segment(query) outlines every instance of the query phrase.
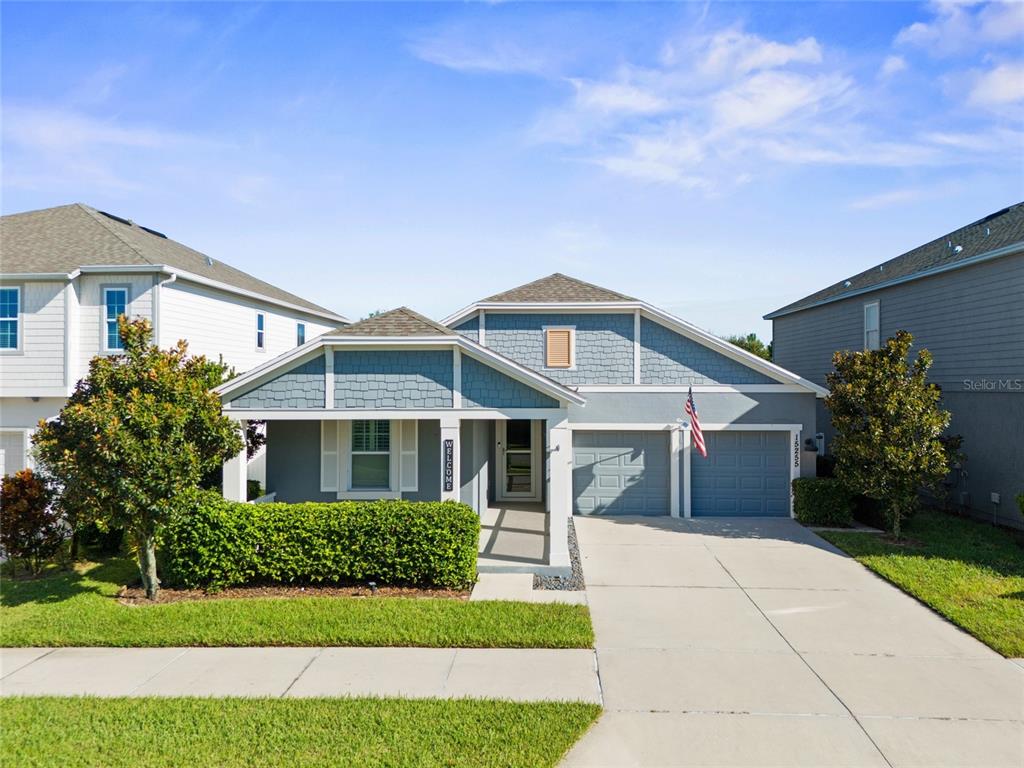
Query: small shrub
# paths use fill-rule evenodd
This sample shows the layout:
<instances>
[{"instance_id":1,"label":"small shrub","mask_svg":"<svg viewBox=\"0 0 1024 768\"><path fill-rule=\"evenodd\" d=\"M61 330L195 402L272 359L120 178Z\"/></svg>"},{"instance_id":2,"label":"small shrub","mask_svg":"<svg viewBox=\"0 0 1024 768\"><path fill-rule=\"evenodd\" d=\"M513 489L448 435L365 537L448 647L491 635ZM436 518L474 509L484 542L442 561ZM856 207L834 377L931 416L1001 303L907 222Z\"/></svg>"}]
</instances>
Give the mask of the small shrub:
<instances>
[{"instance_id":1,"label":"small shrub","mask_svg":"<svg viewBox=\"0 0 1024 768\"><path fill-rule=\"evenodd\" d=\"M226 501L213 491L183 496L163 535L162 550L168 582L191 588L219 588L250 583L367 583L464 588L475 582L480 520L471 507L455 502L415 502L399 500L253 504Z\"/></svg>"},{"instance_id":2,"label":"small shrub","mask_svg":"<svg viewBox=\"0 0 1024 768\"><path fill-rule=\"evenodd\" d=\"M828 526L849 526L852 521L852 495L838 480L831 478L798 478L792 481L794 496L794 509L797 520L805 525Z\"/></svg>"},{"instance_id":3,"label":"small shrub","mask_svg":"<svg viewBox=\"0 0 1024 768\"><path fill-rule=\"evenodd\" d=\"M70 535L70 529L52 504L53 493L46 481L28 468L14 474L3 477L0 489L0 547L13 564L18 560L24 561L33 574L39 574L45 562L56 555Z\"/></svg>"},{"instance_id":4,"label":"small shrub","mask_svg":"<svg viewBox=\"0 0 1024 768\"><path fill-rule=\"evenodd\" d=\"M263 494L262 488L258 480L247 480L246 486L247 488L247 500L251 501L261 497Z\"/></svg>"}]
</instances>

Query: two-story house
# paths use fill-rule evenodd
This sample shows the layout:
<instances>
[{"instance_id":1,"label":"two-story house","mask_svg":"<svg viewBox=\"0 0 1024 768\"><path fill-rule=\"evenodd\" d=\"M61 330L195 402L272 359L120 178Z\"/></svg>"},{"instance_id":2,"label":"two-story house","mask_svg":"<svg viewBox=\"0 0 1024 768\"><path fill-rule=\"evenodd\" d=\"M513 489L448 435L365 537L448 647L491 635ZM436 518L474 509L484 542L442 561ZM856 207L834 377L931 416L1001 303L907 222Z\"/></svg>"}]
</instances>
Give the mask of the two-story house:
<instances>
[{"instance_id":1,"label":"two-story house","mask_svg":"<svg viewBox=\"0 0 1024 768\"><path fill-rule=\"evenodd\" d=\"M953 414L949 433L963 436L964 470L955 476L959 503L1009 524L1024 526L1014 498L1024 492L1024 206L1023 202L997 212L803 298L764 316L773 321L774 361L818 384L824 384L836 350L876 349L900 329L914 334L915 349L928 348L935 360L928 377L943 389L942 405ZM817 415L827 453L832 434L827 412L822 408Z\"/></svg>"},{"instance_id":2,"label":"two-story house","mask_svg":"<svg viewBox=\"0 0 1024 768\"><path fill-rule=\"evenodd\" d=\"M346 322L344 317L269 284L134 222L78 203L47 209L4 216L0 220L0 475L16 471L29 463L29 437L39 420L55 416L96 354L117 354L122 347L116 328L118 315L151 319L156 343L165 348L185 338L192 352L223 360L241 373Z\"/></svg>"},{"instance_id":3,"label":"two-story house","mask_svg":"<svg viewBox=\"0 0 1024 768\"><path fill-rule=\"evenodd\" d=\"M404 307L327 333L220 387L225 413L239 420L267 420L267 490L283 501L389 498L462 500L486 517L505 519L508 541L531 534L524 512L534 511L548 537L529 569L563 571L568 565L567 522L570 515L791 516L791 479L814 472L814 462L802 462L803 439L816 433L815 402L826 390L640 300L556 274L472 304L438 324ZM691 387L709 455L705 459L693 447L683 405ZM225 465L225 496L245 498L241 456ZM501 551L491 553L500 566Z\"/></svg>"}]
</instances>

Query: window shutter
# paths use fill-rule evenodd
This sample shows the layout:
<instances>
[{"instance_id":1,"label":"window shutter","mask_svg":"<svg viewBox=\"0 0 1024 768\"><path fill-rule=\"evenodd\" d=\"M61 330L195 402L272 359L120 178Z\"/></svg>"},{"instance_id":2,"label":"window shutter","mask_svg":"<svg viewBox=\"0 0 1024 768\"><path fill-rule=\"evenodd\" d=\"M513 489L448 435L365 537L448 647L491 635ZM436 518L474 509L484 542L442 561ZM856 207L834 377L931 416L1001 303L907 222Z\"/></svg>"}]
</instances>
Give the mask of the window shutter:
<instances>
[{"instance_id":1,"label":"window shutter","mask_svg":"<svg viewBox=\"0 0 1024 768\"><path fill-rule=\"evenodd\" d=\"M399 423L401 428L400 443L400 490L414 492L418 490L418 422L414 420L404 420Z\"/></svg>"},{"instance_id":2,"label":"window shutter","mask_svg":"<svg viewBox=\"0 0 1024 768\"><path fill-rule=\"evenodd\" d=\"M546 366L554 368L567 368L571 366L571 329L547 329L546 334Z\"/></svg>"},{"instance_id":3,"label":"window shutter","mask_svg":"<svg viewBox=\"0 0 1024 768\"><path fill-rule=\"evenodd\" d=\"M321 444L320 491L325 492L338 490L338 420L323 420L321 424Z\"/></svg>"}]
</instances>

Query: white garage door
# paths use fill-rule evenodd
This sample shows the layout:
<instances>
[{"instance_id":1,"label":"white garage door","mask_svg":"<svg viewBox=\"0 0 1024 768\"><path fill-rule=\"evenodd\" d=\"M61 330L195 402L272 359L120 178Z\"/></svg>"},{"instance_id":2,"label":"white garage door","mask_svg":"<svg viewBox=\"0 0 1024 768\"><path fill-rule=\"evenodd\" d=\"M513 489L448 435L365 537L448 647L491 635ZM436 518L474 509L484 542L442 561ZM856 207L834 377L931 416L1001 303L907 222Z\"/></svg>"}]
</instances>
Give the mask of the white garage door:
<instances>
[{"instance_id":1,"label":"white garage door","mask_svg":"<svg viewBox=\"0 0 1024 768\"><path fill-rule=\"evenodd\" d=\"M573 514L598 515L669 515L669 435L662 431L573 431Z\"/></svg>"}]
</instances>

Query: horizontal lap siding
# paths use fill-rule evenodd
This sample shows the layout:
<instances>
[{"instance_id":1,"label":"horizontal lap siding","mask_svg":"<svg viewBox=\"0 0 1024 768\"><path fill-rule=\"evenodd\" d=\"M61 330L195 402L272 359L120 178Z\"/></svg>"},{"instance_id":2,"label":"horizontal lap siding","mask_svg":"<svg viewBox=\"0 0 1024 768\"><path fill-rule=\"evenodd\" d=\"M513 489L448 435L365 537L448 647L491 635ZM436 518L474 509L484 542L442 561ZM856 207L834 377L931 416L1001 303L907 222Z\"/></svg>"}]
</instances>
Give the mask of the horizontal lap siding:
<instances>
[{"instance_id":1,"label":"horizontal lap siding","mask_svg":"<svg viewBox=\"0 0 1024 768\"><path fill-rule=\"evenodd\" d=\"M127 286L129 294L128 317L133 320L145 318L153 322L153 294L154 276L150 274L83 274L78 279L79 315L79 377L87 374L90 360L102 351L105 334L105 307L103 301L103 288Z\"/></svg>"},{"instance_id":2,"label":"horizontal lap siding","mask_svg":"<svg viewBox=\"0 0 1024 768\"><path fill-rule=\"evenodd\" d=\"M220 357L240 373L250 370L297 346L297 322L305 323L305 340L311 340L335 327L312 317L254 299L247 299L222 291L180 280L160 286L160 344L168 347L183 337L189 342L190 352L216 359ZM266 316L265 351L256 349L256 312L263 312Z\"/></svg>"},{"instance_id":3,"label":"horizontal lap siding","mask_svg":"<svg viewBox=\"0 0 1024 768\"><path fill-rule=\"evenodd\" d=\"M65 311L64 283L52 282L5 282L3 287L20 287L21 351L0 353L0 370L2 374L2 386L6 389L31 389L43 387L62 387L65 383L64 377L65 355L64 339Z\"/></svg>"},{"instance_id":4,"label":"horizontal lap siding","mask_svg":"<svg viewBox=\"0 0 1024 768\"><path fill-rule=\"evenodd\" d=\"M1024 254L997 259L784 316L773 321L774 359L777 364L822 384L831 368L831 357L835 350L859 350L863 348L863 304L875 301L880 302L880 329L883 340L905 329L915 336L915 349L928 348L934 358L930 379L945 386L962 386L962 380L974 377L1012 378L1024 376Z\"/></svg>"}]
</instances>

